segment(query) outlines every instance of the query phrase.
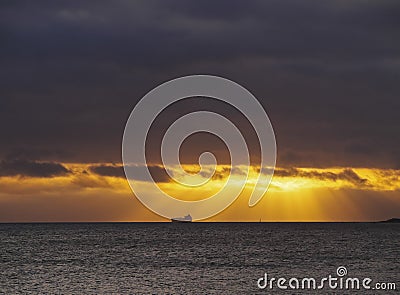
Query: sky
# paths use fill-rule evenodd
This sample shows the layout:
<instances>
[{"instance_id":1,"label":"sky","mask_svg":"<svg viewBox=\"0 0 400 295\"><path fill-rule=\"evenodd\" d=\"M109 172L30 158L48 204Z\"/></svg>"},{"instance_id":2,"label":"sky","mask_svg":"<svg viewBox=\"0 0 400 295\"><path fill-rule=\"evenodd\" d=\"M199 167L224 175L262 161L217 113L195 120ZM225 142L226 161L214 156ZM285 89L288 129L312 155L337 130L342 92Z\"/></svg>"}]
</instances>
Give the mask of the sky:
<instances>
[{"instance_id":1,"label":"sky","mask_svg":"<svg viewBox=\"0 0 400 295\"><path fill-rule=\"evenodd\" d=\"M400 3L396 0L277 1L79 1L2 1L0 5L0 183L0 222L63 221L166 221L144 207L131 192L122 170L121 145L125 124L135 104L149 91L163 82L186 75L209 74L228 78L244 86L256 96L267 112L275 131L277 143L277 166L269 191L255 207L247 208L248 187L233 205L210 220L215 221L322 221L371 221L400 217L400 82ZM157 121L148 139L149 166L155 179L163 189L178 195L183 192L169 180L160 164L159 149L163 131L175 120L189 111L211 110L222 114L238 124L246 135L255 171L258 157L256 138L243 118L235 109L208 99L192 99L167 109ZM218 139L205 135L198 135L186 140L182 147L181 158L189 171L197 169L198 157L203 150L211 150L218 156L218 170L208 188L196 192L193 198L218 189L225 179L229 159L226 148ZM232 167L234 177L241 177L241 167Z\"/></svg>"}]
</instances>

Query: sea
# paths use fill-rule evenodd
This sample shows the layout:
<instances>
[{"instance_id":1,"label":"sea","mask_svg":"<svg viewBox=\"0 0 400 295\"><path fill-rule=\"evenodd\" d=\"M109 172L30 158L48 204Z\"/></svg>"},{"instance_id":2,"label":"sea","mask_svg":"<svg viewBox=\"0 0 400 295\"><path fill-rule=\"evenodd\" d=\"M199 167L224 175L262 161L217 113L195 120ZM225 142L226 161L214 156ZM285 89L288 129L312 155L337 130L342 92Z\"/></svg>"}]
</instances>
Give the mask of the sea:
<instances>
[{"instance_id":1,"label":"sea","mask_svg":"<svg viewBox=\"0 0 400 295\"><path fill-rule=\"evenodd\" d=\"M0 224L0 294L355 294L399 294L400 284L400 224L372 223L194 223L48 223L26 224ZM349 281L346 289L347 278L357 279L361 285L359 289ZM317 285L309 284L304 278L315 279ZM387 289L392 287L394 282L396 290ZM331 277L332 288L328 284Z\"/></svg>"}]
</instances>

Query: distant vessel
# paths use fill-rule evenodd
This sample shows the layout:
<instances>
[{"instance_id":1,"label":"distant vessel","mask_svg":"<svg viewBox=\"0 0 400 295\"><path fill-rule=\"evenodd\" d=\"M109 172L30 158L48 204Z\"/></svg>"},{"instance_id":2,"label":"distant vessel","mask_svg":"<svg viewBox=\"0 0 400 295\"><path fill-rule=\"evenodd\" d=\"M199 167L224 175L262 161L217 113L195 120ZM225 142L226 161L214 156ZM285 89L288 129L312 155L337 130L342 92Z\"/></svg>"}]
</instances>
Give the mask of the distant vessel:
<instances>
[{"instance_id":1,"label":"distant vessel","mask_svg":"<svg viewBox=\"0 0 400 295\"><path fill-rule=\"evenodd\" d=\"M187 215L183 217L176 217L171 219L172 222L176 222L187 223L192 222L192 218L190 214Z\"/></svg>"}]
</instances>

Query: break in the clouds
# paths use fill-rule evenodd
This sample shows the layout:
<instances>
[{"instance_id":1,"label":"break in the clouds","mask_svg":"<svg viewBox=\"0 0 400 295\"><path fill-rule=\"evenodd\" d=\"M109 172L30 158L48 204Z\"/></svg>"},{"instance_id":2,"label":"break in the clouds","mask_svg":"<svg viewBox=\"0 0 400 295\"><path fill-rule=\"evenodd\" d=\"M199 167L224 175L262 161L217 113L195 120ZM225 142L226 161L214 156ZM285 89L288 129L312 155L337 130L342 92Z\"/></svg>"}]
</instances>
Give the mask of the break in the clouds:
<instances>
[{"instance_id":1,"label":"break in the clouds","mask_svg":"<svg viewBox=\"0 0 400 295\"><path fill-rule=\"evenodd\" d=\"M266 216L266 220L275 221L370 221L386 219L397 215L400 207L398 197L400 185L400 171L391 169L329 168L322 169L310 168L278 168L267 193L256 207L251 208L247 206L249 192L256 178L257 167L250 170L250 177L242 196L229 208L215 217L214 221L235 221L239 220L254 221L261 215ZM68 163L57 163L70 171L70 173L52 176L51 180L37 175L21 177L21 170L16 176L14 172L0 177L0 222L19 221L123 221L146 221L162 220L144 207L133 195L125 178L120 164L104 163L100 164ZM228 171L227 166L218 166L217 176L213 177L208 186L196 188L192 195L173 181L157 182L160 188L179 198L207 197L211 192L219 190L226 179ZM242 167L236 167L231 172L234 178L243 177ZM185 170L195 172L199 168L184 166ZM149 184L143 181L144 186ZM179 172L174 170L174 174Z\"/></svg>"},{"instance_id":2,"label":"break in the clouds","mask_svg":"<svg viewBox=\"0 0 400 295\"><path fill-rule=\"evenodd\" d=\"M272 189L282 186L284 190L288 191L293 190L299 191L303 189L318 188L341 189L353 189L369 191L399 191L400 170L391 169L343 168L293 168L275 168L272 184ZM214 166L202 165L203 172L199 172L199 166L195 165L182 165L186 172L197 174L205 180L211 175L211 180L218 188L231 174L231 177L240 179L246 176L247 167L243 166L239 166L232 168L227 165L218 165L214 170ZM90 165L80 171L85 171L86 168L91 174L103 177L109 177L124 178L123 165L109 164L102 164ZM161 184L179 187L168 175L162 166L150 165L148 166L129 166L125 169L134 169L138 170L149 169L154 181ZM249 171L248 182L251 184L258 178L259 168L253 165ZM175 178L180 179L184 177L180 166L169 167L170 171ZM138 181L145 181L145 179L134 179ZM267 173L272 173L273 171L267 169ZM263 174L259 181L263 181Z\"/></svg>"},{"instance_id":3,"label":"break in the clouds","mask_svg":"<svg viewBox=\"0 0 400 295\"><path fill-rule=\"evenodd\" d=\"M330 167L334 166L400 168L399 101L400 85L400 2L388 0L364 1L359 0L339 1L274 1L99 1L95 2L47 1L32 2L20 1L3 1L0 5L0 34L2 42L0 49L0 132L2 139L0 159L25 145L38 150L61 151L43 155L45 161L93 162L120 162L120 149L124 124L135 103L148 91L162 82L182 75L202 73L220 75L240 83L253 92L261 101L270 116L278 141L278 164L282 166L313 167Z\"/></svg>"},{"instance_id":4,"label":"break in the clouds","mask_svg":"<svg viewBox=\"0 0 400 295\"><path fill-rule=\"evenodd\" d=\"M271 186L271 190L298 191L311 188L342 189L354 189L368 191L399 191L400 183L400 170L390 169L349 168L293 168L276 168ZM98 189L112 187L113 183L109 178L121 179L125 182L124 167L120 164L103 163L99 164L75 164L21 160L0 161L0 177L6 177L10 179L14 177L35 178L58 178L63 182L69 182L77 187ZM215 170L213 166L203 166L204 175L200 172L198 177L206 179L212 174L211 181L217 190L229 176L240 179L246 176L247 167L243 166L231 167L227 165L218 165ZM148 169L154 181L162 185L176 188L180 187L169 176L163 167L155 165L141 166L132 165L125 168L140 171ZM258 178L259 169L254 165L249 171L248 181L250 185ZM180 166L170 167L170 171L175 178L179 179L183 176ZM185 164L184 169L190 173L198 173L199 166ZM147 181L144 179L134 179L138 181ZM261 182L264 177L261 175Z\"/></svg>"}]
</instances>

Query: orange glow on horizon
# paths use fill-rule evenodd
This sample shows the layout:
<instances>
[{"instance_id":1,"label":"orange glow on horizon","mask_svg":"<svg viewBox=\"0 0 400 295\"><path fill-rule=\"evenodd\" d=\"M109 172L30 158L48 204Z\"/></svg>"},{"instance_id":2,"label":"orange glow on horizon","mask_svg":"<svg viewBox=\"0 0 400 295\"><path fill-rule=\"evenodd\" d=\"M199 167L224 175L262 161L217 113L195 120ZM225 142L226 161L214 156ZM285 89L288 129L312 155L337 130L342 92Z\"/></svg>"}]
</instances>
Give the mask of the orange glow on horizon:
<instances>
[{"instance_id":1,"label":"orange glow on horizon","mask_svg":"<svg viewBox=\"0 0 400 295\"><path fill-rule=\"evenodd\" d=\"M209 221L258 221L261 217L262 221L370 221L389 218L399 212L400 208L399 190L400 186L400 171L387 169L353 168L336 168L301 168L291 169L277 168L268 192L258 204L250 209L247 205L248 197L258 175L256 168L251 169L247 184L240 196L231 206ZM73 172L63 176L48 178L14 176L10 177L0 177L0 222L15 221L166 221L144 207L133 195L124 177L98 175L89 169L95 164L67 164L62 164ZM227 179L225 166L217 166L218 177L211 180L203 187L196 188L190 193L174 182L158 183L161 188L175 197L190 200L205 198L219 190ZM231 177L242 177L241 168L237 166ZM196 165L186 165L187 171L196 171Z\"/></svg>"}]
</instances>

